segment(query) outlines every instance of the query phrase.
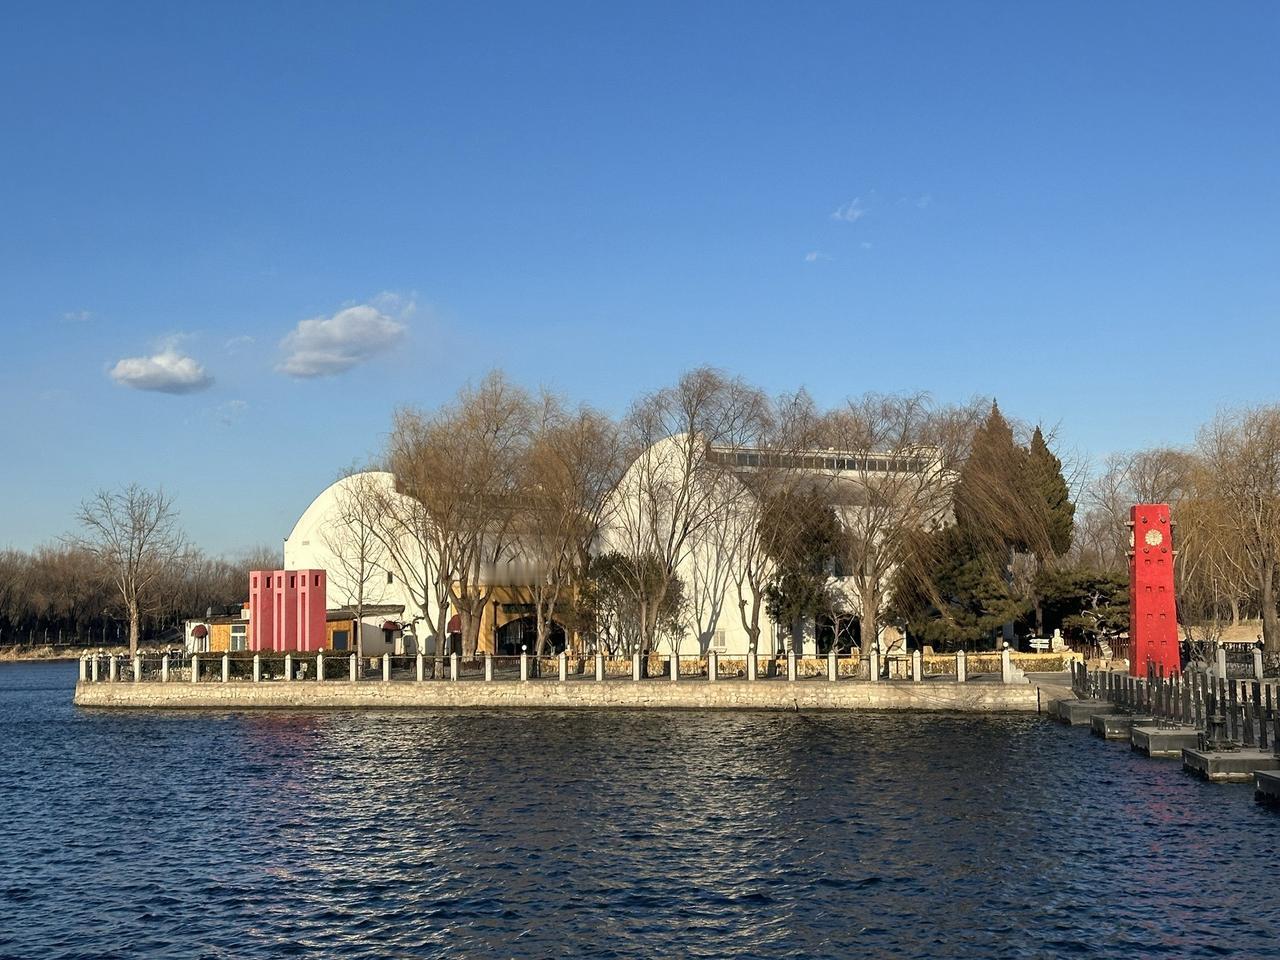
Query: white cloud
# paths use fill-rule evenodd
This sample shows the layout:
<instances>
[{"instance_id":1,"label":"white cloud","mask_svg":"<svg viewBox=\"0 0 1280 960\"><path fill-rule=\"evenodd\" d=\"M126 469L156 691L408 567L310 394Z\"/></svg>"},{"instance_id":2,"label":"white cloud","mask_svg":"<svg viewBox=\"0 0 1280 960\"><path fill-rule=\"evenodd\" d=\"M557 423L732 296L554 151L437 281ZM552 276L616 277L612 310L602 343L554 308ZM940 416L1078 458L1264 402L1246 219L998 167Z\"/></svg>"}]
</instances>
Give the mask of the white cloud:
<instances>
[{"instance_id":1,"label":"white cloud","mask_svg":"<svg viewBox=\"0 0 1280 960\"><path fill-rule=\"evenodd\" d=\"M854 223L866 215L865 205L860 197L856 197L847 203L843 204L830 214L830 219L843 222Z\"/></svg>"},{"instance_id":2,"label":"white cloud","mask_svg":"<svg viewBox=\"0 0 1280 960\"><path fill-rule=\"evenodd\" d=\"M224 349L230 352L235 352L242 348L247 347L255 343L255 338L249 335L238 335L227 340L224 345Z\"/></svg>"},{"instance_id":3,"label":"white cloud","mask_svg":"<svg viewBox=\"0 0 1280 960\"><path fill-rule=\"evenodd\" d=\"M215 382L202 366L192 358L178 353L173 345L168 345L152 356L120 359L109 372L110 377L119 384L136 389L174 394L194 393L208 388Z\"/></svg>"},{"instance_id":4,"label":"white cloud","mask_svg":"<svg viewBox=\"0 0 1280 960\"><path fill-rule=\"evenodd\" d=\"M215 412L218 419L224 426L233 426L244 414L248 408L248 402L236 399L220 405Z\"/></svg>"},{"instance_id":5,"label":"white cloud","mask_svg":"<svg viewBox=\"0 0 1280 960\"><path fill-rule=\"evenodd\" d=\"M408 329L406 321L414 309L414 301L384 292L367 303L347 307L328 317L317 317L301 321L280 343L286 358L276 367L279 371L296 378L314 378L340 373L393 348L403 339Z\"/></svg>"},{"instance_id":6,"label":"white cloud","mask_svg":"<svg viewBox=\"0 0 1280 960\"><path fill-rule=\"evenodd\" d=\"M918 198L916 202L916 206L921 209L927 208L932 202L932 198L931 194L925 193Z\"/></svg>"},{"instance_id":7,"label":"white cloud","mask_svg":"<svg viewBox=\"0 0 1280 960\"><path fill-rule=\"evenodd\" d=\"M92 319L92 314L89 310L80 310L67 312L62 315L62 319L67 322L80 323L87 322Z\"/></svg>"},{"instance_id":8,"label":"white cloud","mask_svg":"<svg viewBox=\"0 0 1280 960\"><path fill-rule=\"evenodd\" d=\"M807 253L804 258L806 262L810 263L831 260L830 256L820 251L815 250Z\"/></svg>"}]
</instances>

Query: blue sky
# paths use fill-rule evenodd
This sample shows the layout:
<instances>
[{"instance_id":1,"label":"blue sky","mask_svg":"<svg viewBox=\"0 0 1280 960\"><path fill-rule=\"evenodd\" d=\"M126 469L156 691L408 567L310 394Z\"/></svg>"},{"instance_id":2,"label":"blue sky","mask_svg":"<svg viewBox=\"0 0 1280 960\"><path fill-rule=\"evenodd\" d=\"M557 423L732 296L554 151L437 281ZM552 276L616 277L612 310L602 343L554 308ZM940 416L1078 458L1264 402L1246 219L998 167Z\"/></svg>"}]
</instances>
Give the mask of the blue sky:
<instances>
[{"instance_id":1,"label":"blue sky","mask_svg":"<svg viewBox=\"0 0 1280 960\"><path fill-rule=\"evenodd\" d=\"M824 404L867 390L929 390L943 402L993 394L1014 417L1057 425L1064 447L1094 454L1187 440L1221 406L1277 400L1273 332L1280 320L1279 6L1271 3L938 3L147 4L11 5L0 33L0 342L1 545L27 547L68 530L76 504L95 488L136 481L174 491L193 538L214 552L279 541L311 498L346 465L378 452L397 404L434 405L493 366L612 410L702 362L740 373L775 392L804 385Z\"/></svg>"}]
</instances>

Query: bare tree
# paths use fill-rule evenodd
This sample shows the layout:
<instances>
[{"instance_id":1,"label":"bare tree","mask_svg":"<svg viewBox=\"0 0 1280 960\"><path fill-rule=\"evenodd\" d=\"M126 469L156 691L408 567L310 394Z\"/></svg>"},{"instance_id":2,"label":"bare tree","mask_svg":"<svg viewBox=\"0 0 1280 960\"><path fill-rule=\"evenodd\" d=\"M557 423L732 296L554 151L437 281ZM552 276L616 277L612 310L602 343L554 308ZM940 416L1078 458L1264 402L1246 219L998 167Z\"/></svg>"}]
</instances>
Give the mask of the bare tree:
<instances>
[{"instance_id":1,"label":"bare tree","mask_svg":"<svg viewBox=\"0 0 1280 960\"><path fill-rule=\"evenodd\" d=\"M336 491L333 523L322 529L321 536L332 560L328 573L328 585L353 614L356 625L356 652L358 657L364 658L363 634L365 607L384 600L389 561L383 535L383 486L377 473L351 468L340 482Z\"/></svg>"},{"instance_id":2,"label":"bare tree","mask_svg":"<svg viewBox=\"0 0 1280 960\"><path fill-rule=\"evenodd\" d=\"M101 490L83 502L77 516L82 531L71 540L93 554L118 592L129 627L129 646L131 655L137 653L143 615L163 600L156 586L161 578L186 559L188 551L187 540L178 523L178 516L172 497L159 489L151 490L134 484L117 491Z\"/></svg>"},{"instance_id":3,"label":"bare tree","mask_svg":"<svg viewBox=\"0 0 1280 960\"><path fill-rule=\"evenodd\" d=\"M532 429L533 407L528 395L495 370L477 388L464 388L453 403L429 416L416 411L401 411L397 416L390 447L390 465L398 490L421 502L439 579L448 585L449 601L460 613L464 654L475 655L484 608L513 557L516 535L515 523L525 482L523 467Z\"/></svg>"},{"instance_id":4,"label":"bare tree","mask_svg":"<svg viewBox=\"0 0 1280 960\"><path fill-rule=\"evenodd\" d=\"M524 465L527 484L518 532L522 552L535 568L532 587L537 625L537 653L544 654L559 605L571 596L586 577L592 553L612 493L624 465L620 432L616 424L603 414L585 407L569 412L557 398L544 395L539 424Z\"/></svg>"},{"instance_id":5,"label":"bare tree","mask_svg":"<svg viewBox=\"0 0 1280 960\"><path fill-rule=\"evenodd\" d=\"M1277 613L1276 578L1280 562L1280 407L1259 407L1220 415L1200 432L1197 445L1205 465L1203 489L1221 505L1216 514L1221 525L1235 539L1253 576L1262 618L1264 643L1268 652L1280 652L1280 617Z\"/></svg>"},{"instance_id":6,"label":"bare tree","mask_svg":"<svg viewBox=\"0 0 1280 960\"><path fill-rule=\"evenodd\" d=\"M611 501L610 538L613 548L633 561L625 569L647 571L655 560L662 576L635 576L631 583L641 622L641 644L644 654L653 649L657 621L668 590L678 579L678 571L723 507L727 469L735 460L734 451L756 445L767 404L759 390L707 367L687 372L676 385L644 397L633 406L626 423L633 460Z\"/></svg>"},{"instance_id":7,"label":"bare tree","mask_svg":"<svg viewBox=\"0 0 1280 960\"><path fill-rule=\"evenodd\" d=\"M897 565L913 560L909 555L919 542L916 533L942 525L948 519L959 466L972 433L973 411L935 410L925 395L890 396L869 394L826 416L820 430L831 452L820 458L829 479L828 491L844 527L841 563L861 620L861 645L865 654L877 640L889 577Z\"/></svg>"}]
</instances>

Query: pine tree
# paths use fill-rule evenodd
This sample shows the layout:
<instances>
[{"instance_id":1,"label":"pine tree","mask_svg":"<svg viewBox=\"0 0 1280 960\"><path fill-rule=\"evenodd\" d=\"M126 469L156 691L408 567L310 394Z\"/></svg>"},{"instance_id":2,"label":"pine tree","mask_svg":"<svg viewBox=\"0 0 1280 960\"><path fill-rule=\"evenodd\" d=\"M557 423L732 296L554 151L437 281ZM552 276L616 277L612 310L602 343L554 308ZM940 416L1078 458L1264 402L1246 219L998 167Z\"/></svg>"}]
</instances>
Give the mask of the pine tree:
<instances>
[{"instance_id":1,"label":"pine tree","mask_svg":"<svg viewBox=\"0 0 1280 960\"><path fill-rule=\"evenodd\" d=\"M1027 546L1025 514L1028 499L1026 491L1026 450L1016 443L1011 428L994 401L989 414L975 433L970 453L960 471L955 494L955 516L958 525L983 553L996 557L1007 557L1010 550L1025 550Z\"/></svg>"},{"instance_id":2,"label":"pine tree","mask_svg":"<svg viewBox=\"0 0 1280 960\"><path fill-rule=\"evenodd\" d=\"M1075 507L1071 501L1068 487L1062 472L1062 463L1049 448L1038 425L1034 430L1026 460L1025 491L1029 500L1028 518L1032 525L1025 538L1029 546L1045 561L1050 560L1044 553L1051 552L1055 558L1064 555L1071 547Z\"/></svg>"}]
</instances>

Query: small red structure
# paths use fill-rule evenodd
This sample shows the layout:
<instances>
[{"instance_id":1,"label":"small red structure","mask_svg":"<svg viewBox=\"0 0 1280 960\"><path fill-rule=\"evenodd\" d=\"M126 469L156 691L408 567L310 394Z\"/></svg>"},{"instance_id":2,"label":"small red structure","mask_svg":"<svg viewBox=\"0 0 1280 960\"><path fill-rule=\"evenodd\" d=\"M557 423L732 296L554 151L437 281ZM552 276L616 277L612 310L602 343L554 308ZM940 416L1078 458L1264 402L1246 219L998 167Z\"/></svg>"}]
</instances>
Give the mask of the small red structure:
<instances>
[{"instance_id":1,"label":"small red structure","mask_svg":"<svg viewBox=\"0 0 1280 960\"><path fill-rule=\"evenodd\" d=\"M322 569L302 570L263 570L250 572L249 649L256 651L313 651L323 649L327 644L326 623L326 571Z\"/></svg>"},{"instance_id":2,"label":"small red structure","mask_svg":"<svg viewBox=\"0 0 1280 960\"><path fill-rule=\"evenodd\" d=\"M1168 504L1140 504L1132 507L1130 521L1132 540L1130 554L1130 674L1145 677L1149 665L1168 676L1181 670L1174 579L1174 551L1172 547L1172 524Z\"/></svg>"}]
</instances>

